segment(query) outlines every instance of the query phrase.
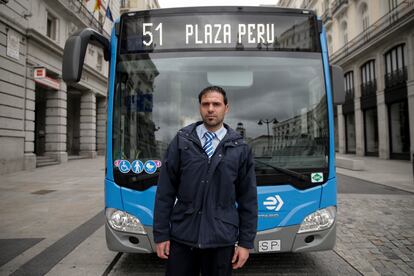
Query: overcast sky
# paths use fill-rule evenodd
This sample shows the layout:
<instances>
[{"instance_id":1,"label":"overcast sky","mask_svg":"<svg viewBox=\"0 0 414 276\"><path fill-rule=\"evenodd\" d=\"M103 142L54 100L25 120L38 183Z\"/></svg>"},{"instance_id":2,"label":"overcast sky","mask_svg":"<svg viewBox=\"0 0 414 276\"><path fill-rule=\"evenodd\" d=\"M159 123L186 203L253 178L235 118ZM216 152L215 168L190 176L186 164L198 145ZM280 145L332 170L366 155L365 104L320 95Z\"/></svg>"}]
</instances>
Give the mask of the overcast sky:
<instances>
[{"instance_id":1,"label":"overcast sky","mask_svg":"<svg viewBox=\"0 0 414 276\"><path fill-rule=\"evenodd\" d=\"M231 0L233 1L227 0L171 0L158 0L161 8L179 7L202 6L248 6L271 5L275 5L280 0Z\"/></svg>"}]
</instances>

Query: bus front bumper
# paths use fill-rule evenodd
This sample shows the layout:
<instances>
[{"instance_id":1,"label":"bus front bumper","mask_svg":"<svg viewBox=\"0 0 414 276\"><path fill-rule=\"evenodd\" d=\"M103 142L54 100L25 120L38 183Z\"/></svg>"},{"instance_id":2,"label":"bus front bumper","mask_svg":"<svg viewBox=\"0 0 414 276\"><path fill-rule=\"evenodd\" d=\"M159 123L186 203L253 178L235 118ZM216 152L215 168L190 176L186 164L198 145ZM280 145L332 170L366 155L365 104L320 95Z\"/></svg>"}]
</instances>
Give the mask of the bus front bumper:
<instances>
[{"instance_id":1,"label":"bus front bumper","mask_svg":"<svg viewBox=\"0 0 414 276\"><path fill-rule=\"evenodd\" d=\"M155 252L155 245L153 242L152 228L144 227L147 233L146 235L131 233L116 231L106 222L105 225L106 241L108 249L114 251L118 252L135 253L151 253Z\"/></svg>"},{"instance_id":2,"label":"bus front bumper","mask_svg":"<svg viewBox=\"0 0 414 276\"><path fill-rule=\"evenodd\" d=\"M298 233L300 225L276 228L264 231L257 232L255 240L253 253L267 253L290 252L303 252L316 251L331 250L335 246L336 238L336 220L331 227L325 230L305 233ZM263 243L265 244L261 246L259 251L259 244ZM272 244L276 244L278 246L272 246Z\"/></svg>"},{"instance_id":3,"label":"bus front bumper","mask_svg":"<svg viewBox=\"0 0 414 276\"><path fill-rule=\"evenodd\" d=\"M258 232L254 244L254 248L250 253L266 253L289 252L303 252L314 251L331 250L335 246L336 236L336 220L333 225L328 229L316 232L302 233L297 233L300 225L296 225L287 227L282 227ZM106 232L106 240L108 249L119 252L136 253L151 253L155 252L155 245L153 241L152 228L150 227L145 227L147 235L133 234L113 230L106 222L105 226ZM271 244L274 240L279 241L279 246L272 248ZM259 244L264 242L269 244L265 248L262 244L261 250L259 250ZM263 251L263 249L267 249L267 251Z\"/></svg>"}]
</instances>

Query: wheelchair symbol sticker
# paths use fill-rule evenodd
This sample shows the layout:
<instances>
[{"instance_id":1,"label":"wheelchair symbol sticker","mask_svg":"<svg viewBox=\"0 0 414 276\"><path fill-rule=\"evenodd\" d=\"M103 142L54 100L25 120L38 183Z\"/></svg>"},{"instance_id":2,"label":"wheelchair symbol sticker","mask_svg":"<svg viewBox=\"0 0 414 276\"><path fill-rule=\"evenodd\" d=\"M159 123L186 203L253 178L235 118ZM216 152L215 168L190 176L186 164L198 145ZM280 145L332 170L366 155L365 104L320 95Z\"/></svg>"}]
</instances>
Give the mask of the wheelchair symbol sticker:
<instances>
[{"instance_id":1,"label":"wheelchair symbol sticker","mask_svg":"<svg viewBox=\"0 0 414 276\"><path fill-rule=\"evenodd\" d=\"M121 160L119 163L118 167L121 173L128 173L131 169L131 165L129 161L125 160Z\"/></svg>"},{"instance_id":2,"label":"wheelchair symbol sticker","mask_svg":"<svg viewBox=\"0 0 414 276\"><path fill-rule=\"evenodd\" d=\"M144 170L144 165L142 161L138 160L134 160L132 163L132 167L131 169L134 173L139 174Z\"/></svg>"},{"instance_id":3,"label":"wheelchair symbol sticker","mask_svg":"<svg viewBox=\"0 0 414 276\"><path fill-rule=\"evenodd\" d=\"M147 174L151 174L155 173L156 169L157 171L157 166L155 162L153 160L149 160L145 162L144 169Z\"/></svg>"}]
</instances>

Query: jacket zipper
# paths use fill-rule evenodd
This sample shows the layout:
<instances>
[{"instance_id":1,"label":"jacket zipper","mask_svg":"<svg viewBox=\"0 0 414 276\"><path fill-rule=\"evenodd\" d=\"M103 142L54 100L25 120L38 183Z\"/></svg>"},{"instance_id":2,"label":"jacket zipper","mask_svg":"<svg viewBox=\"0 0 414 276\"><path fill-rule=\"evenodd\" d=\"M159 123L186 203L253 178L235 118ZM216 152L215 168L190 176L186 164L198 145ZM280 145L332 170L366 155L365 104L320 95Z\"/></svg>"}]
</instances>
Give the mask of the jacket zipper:
<instances>
[{"instance_id":1,"label":"jacket zipper","mask_svg":"<svg viewBox=\"0 0 414 276\"><path fill-rule=\"evenodd\" d=\"M223 139L217 146L211 158L208 158L207 154L206 154L201 145L201 143L199 139L196 141L192 136L191 138L189 133L188 135L186 135L183 137L189 140L198 146L198 148L202 151L203 155L207 156L208 160L208 166L206 176L208 176L210 171L211 161L211 160L214 156L216 154L217 150L219 147L220 146L224 148L224 142L228 142L226 141L230 139ZM200 239L202 230L201 223L200 221L199 237L199 241ZM203 248L203 244L202 243L198 243L197 245L199 249ZM207 182L208 184L208 180L204 180ZM201 218L200 219L201 221Z\"/></svg>"}]
</instances>

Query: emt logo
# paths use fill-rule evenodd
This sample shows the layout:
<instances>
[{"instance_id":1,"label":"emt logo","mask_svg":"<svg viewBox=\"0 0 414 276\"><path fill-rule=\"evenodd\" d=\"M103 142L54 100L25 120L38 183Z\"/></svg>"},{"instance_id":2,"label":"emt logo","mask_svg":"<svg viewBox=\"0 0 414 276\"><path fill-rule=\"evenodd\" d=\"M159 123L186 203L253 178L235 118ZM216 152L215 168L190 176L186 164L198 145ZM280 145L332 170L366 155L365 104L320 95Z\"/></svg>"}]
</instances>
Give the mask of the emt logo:
<instances>
[{"instance_id":1,"label":"emt logo","mask_svg":"<svg viewBox=\"0 0 414 276\"><path fill-rule=\"evenodd\" d=\"M263 203L264 206L269 210L279 211L283 205L284 203L280 196L278 195L274 195L276 196L271 196L267 197L265 201Z\"/></svg>"}]
</instances>

